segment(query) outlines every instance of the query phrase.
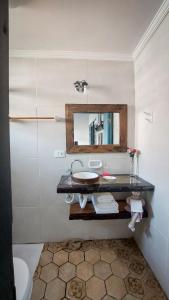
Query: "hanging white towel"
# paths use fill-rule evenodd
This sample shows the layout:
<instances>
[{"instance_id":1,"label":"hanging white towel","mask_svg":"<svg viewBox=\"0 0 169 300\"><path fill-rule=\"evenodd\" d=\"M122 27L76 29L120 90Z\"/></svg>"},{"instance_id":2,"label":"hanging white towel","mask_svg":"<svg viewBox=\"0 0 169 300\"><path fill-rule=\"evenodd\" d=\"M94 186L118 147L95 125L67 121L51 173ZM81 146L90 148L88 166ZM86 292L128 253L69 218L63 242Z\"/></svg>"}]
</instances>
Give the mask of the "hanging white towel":
<instances>
[{"instance_id":1,"label":"hanging white towel","mask_svg":"<svg viewBox=\"0 0 169 300\"><path fill-rule=\"evenodd\" d=\"M142 201L140 200L131 199L130 201L131 211L132 212L136 213L136 212L140 213L144 212L143 211Z\"/></svg>"}]
</instances>

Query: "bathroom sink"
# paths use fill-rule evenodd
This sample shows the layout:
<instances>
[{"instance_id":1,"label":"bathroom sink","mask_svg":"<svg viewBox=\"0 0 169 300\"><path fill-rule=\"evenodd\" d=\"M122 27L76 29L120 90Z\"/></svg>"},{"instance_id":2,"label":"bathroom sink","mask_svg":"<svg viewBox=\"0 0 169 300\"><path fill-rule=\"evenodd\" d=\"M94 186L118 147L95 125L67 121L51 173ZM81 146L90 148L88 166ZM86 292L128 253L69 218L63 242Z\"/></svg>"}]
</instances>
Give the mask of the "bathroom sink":
<instances>
[{"instance_id":1,"label":"bathroom sink","mask_svg":"<svg viewBox=\"0 0 169 300\"><path fill-rule=\"evenodd\" d=\"M71 175L71 176L73 180L74 181L78 183L88 184L92 183L96 183L99 179L100 176L98 176L100 175L94 172L82 171L83 172L78 172Z\"/></svg>"}]
</instances>

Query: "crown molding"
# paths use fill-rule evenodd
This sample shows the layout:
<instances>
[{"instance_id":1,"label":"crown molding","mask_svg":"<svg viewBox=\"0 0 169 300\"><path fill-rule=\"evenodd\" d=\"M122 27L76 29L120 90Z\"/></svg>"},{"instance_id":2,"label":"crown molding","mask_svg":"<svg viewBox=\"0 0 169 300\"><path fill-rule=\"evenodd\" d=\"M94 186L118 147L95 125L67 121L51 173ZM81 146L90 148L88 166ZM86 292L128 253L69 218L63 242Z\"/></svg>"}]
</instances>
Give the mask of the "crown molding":
<instances>
[{"instance_id":1,"label":"crown molding","mask_svg":"<svg viewBox=\"0 0 169 300\"><path fill-rule=\"evenodd\" d=\"M132 55L120 53L95 52L91 52L71 51L67 51L47 50L19 50L11 49L9 52L9 56L12 58L34 58L59 59L66 59L87 60L92 60L111 61L132 61Z\"/></svg>"},{"instance_id":2,"label":"crown molding","mask_svg":"<svg viewBox=\"0 0 169 300\"><path fill-rule=\"evenodd\" d=\"M149 26L143 35L141 39L135 49L133 53L133 60L135 60L139 55L142 51L146 45L158 28L165 18L169 12L169 0L164 0L161 6L157 12Z\"/></svg>"}]
</instances>

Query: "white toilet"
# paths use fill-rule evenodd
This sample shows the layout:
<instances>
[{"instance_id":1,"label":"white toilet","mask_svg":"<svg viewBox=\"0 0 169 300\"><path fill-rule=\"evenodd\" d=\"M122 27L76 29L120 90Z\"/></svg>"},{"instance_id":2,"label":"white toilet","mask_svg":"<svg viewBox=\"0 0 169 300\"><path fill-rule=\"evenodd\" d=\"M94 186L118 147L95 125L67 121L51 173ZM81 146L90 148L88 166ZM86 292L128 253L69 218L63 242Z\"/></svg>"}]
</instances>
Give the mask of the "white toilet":
<instances>
[{"instance_id":1,"label":"white toilet","mask_svg":"<svg viewBox=\"0 0 169 300\"><path fill-rule=\"evenodd\" d=\"M30 300L32 291L33 281L30 275L30 272L28 267L25 261L22 259L15 257L13 258L14 270L15 281L16 293L16 300Z\"/></svg>"}]
</instances>

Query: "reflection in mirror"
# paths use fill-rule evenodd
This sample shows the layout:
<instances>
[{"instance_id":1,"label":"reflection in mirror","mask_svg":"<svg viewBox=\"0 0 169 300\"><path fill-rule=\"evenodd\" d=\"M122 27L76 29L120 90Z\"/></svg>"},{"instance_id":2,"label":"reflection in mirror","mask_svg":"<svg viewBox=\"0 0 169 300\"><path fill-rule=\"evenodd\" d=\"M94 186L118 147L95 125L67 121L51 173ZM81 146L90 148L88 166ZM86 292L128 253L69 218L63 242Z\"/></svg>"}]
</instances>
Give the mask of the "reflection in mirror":
<instances>
[{"instance_id":1,"label":"reflection in mirror","mask_svg":"<svg viewBox=\"0 0 169 300\"><path fill-rule=\"evenodd\" d=\"M74 145L109 145L113 144L115 145L119 145L120 141L120 114L118 113L107 112L105 113L75 113L73 114L74 118Z\"/></svg>"}]
</instances>

